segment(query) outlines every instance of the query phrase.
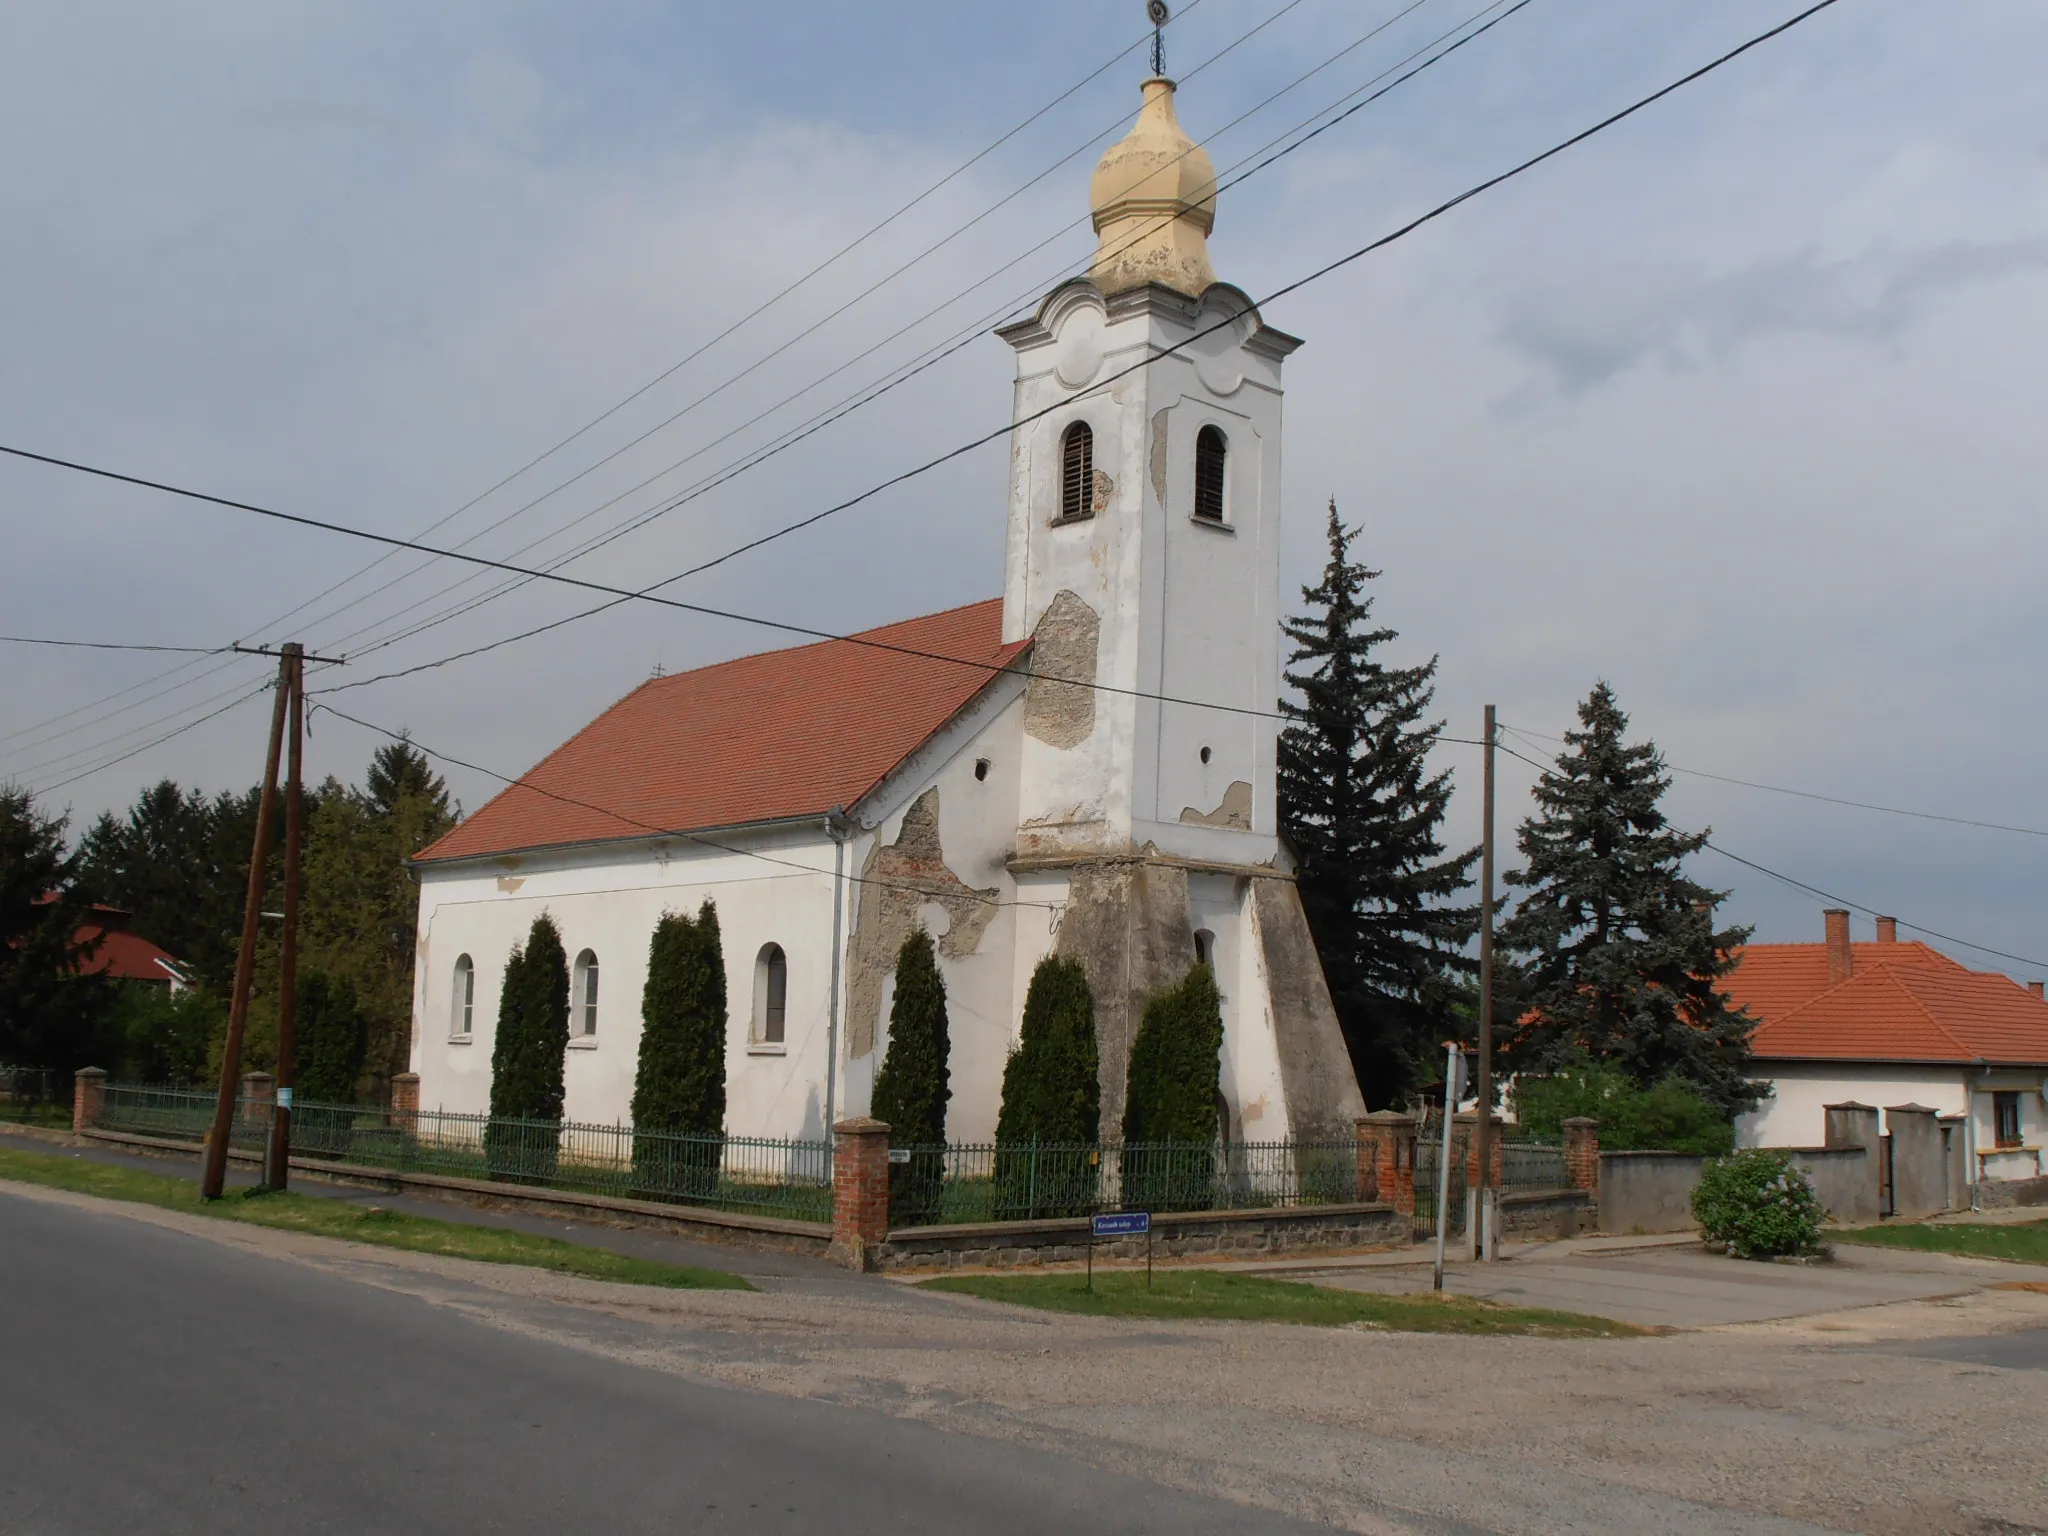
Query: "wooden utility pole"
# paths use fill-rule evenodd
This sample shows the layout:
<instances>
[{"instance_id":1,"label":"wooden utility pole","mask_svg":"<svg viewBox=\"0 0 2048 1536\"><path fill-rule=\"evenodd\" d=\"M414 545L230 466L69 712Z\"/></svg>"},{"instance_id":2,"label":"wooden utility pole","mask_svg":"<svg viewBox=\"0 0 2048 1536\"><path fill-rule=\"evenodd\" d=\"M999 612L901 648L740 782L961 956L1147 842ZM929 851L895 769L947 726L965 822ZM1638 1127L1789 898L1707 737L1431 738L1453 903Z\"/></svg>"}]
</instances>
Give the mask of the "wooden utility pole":
<instances>
[{"instance_id":1,"label":"wooden utility pole","mask_svg":"<svg viewBox=\"0 0 2048 1536\"><path fill-rule=\"evenodd\" d=\"M276 802L280 749L292 687L292 656L281 656L246 893L244 918L233 984L227 1033L222 1056L219 1094L212 1132L205 1146L201 1185L202 1199L218 1199L222 1194L238 1089L242 1048L250 999L269 843L270 825Z\"/></svg>"},{"instance_id":2,"label":"wooden utility pole","mask_svg":"<svg viewBox=\"0 0 2048 1536\"><path fill-rule=\"evenodd\" d=\"M1493 1259L1488 1207L1492 1143L1492 1039L1494 979L1493 934L1495 859L1495 705L1489 704L1484 708L1483 757L1479 1007L1475 1147L1477 1158L1474 1251L1481 1260Z\"/></svg>"},{"instance_id":3,"label":"wooden utility pole","mask_svg":"<svg viewBox=\"0 0 2048 1536\"><path fill-rule=\"evenodd\" d=\"M291 642L282 647L283 661L289 675L288 741L284 815L285 829L283 919L279 975L279 1020L276 1100L271 1117L264 1184L273 1189L287 1188L295 1069L295 1021L296 973L303 832L302 764L304 697L304 658L302 646Z\"/></svg>"}]
</instances>

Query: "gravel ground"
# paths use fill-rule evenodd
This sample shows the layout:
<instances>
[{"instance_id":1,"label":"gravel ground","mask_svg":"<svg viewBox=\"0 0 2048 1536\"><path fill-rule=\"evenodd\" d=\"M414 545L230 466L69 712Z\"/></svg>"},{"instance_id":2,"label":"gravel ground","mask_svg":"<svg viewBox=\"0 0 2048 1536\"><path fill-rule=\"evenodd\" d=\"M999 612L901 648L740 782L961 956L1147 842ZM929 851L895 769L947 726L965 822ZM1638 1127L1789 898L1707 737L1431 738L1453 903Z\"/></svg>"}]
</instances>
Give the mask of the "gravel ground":
<instances>
[{"instance_id":1,"label":"gravel ground","mask_svg":"<svg viewBox=\"0 0 2048 1536\"><path fill-rule=\"evenodd\" d=\"M396 1253L9 1185L21 1196L96 1206L413 1296L483 1326L505 1328L652 1369L686 1373L773 1393L860 1405L974 1435L1032 1444L1101 1466L1359 1531L1974 1533L2048 1532L2048 1372L1903 1354L1910 1344L2048 1328L2048 1294L1987 1289L1948 1299L1618 1341L1461 1338L1249 1324L1133 1323L1027 1313L968 1298L876 1285L860 1291L670 1292Z\"/></svg>"}]
</instances>

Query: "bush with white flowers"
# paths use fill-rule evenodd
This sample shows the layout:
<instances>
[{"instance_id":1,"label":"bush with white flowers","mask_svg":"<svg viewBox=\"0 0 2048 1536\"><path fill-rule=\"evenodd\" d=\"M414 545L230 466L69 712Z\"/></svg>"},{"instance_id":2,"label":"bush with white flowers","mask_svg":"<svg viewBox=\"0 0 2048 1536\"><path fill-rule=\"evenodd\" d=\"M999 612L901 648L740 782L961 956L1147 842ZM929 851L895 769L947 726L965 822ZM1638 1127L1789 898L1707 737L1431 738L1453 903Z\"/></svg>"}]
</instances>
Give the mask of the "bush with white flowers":
<instances>
[{"instance_id":1,"label":"bush with white flowers","mask_svg":"<svg viewBox=\"0 0 2048 1536\"><path fill-rule=\"evenodd\" d=\"M1809 1180L1786 1152L1752 1148L1709 1162L1692 1197L1692 1211L1708 1241L1725 1245L1729 1254L1749 1260L1815 1252L1820 1246L1821 1229L1826 1213Z\"/></svg>"}]
</instances>

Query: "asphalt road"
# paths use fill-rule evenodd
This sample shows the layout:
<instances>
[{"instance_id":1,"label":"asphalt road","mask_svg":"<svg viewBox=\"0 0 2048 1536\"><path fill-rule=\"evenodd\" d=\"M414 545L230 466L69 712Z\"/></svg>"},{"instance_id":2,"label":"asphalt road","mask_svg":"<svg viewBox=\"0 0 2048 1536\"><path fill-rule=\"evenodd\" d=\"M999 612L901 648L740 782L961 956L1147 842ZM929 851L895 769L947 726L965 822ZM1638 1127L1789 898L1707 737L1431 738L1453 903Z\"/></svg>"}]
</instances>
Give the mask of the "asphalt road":
<instances>
[{"instance_id":1,"label":"asphalt road","mask_svg":"<svg viewBox=\"0 0 2048 1536\"><path fill-rule=\"evenodd\" d=\"M123 1531L693 1532L774 1533L1070 1532L1280 1533L1314 1528L1262 1512L1198 1498L1031 1450L853 1409L743 1391L628 1365L471 1320L457 1310L121 1217L0 1195L0 1529L46 1536Z\"/></svg>"}]
</instances>

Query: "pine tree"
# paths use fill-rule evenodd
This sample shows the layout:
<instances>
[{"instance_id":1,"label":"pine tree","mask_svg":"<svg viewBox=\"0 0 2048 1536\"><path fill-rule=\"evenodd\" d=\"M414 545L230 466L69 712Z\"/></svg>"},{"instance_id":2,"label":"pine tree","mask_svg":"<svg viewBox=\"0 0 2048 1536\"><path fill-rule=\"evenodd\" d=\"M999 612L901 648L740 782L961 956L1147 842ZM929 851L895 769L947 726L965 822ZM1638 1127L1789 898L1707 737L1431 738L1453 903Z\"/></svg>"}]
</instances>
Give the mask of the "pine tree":
<instances>
[{"instance_id":1,"label":"pine tree","mask_svg":"<svg viewBox=\"0 0 2048 1536\"><path fill-rule=\"evenodd\" d=\"M319 970L302 971L297 977L294 1037L294 1099L347 1106L357 1100L367 1041L367 1023L358 1004L354 985L344 978L334 978Z\"/></svg>"},{"instance_id":2,"label":"pine tree","mask_svg":"<svg viewBox=\"0 0 2048 1536\"><path fill-rule=\"evenodd\" d=\"M1428 773L1427 755L1442 722L1427 722L1437 662L1399 669L1380 662L1377 651L1398 632L1373 625L1366 583L1380 574L1349 558L1355 531L1343 527L1332 499L1328 527L1330 558L1319 585L1302 589L1310 613L1284 625L1295 646L1286 679L1302 700L1283 699L1277 770L1280 825L1298 859L1298 888L1360 1086L1371 1108L1404 1102L1432 1074L1440 1040L1459 1031L1467 980L1477 968L1463 948L1477 931L1478 907L1450 904L1469 885L1477 849L1446 858L1440 834L1452 792L1450 772Z\"/></svg>"},{"instance_id":3,"label":"pine tree","mask_svg":"<svg viewBox=\"0 0 2048 1536\"><path fill-rule=\"evenodd\" d=\"M89 914L89 904L77 883L79 857L64 850L65 818L42 815L29 791L0 783L0 1058L5 1064L50 1069L61 1078L118 1048L109 1023L116 995L103 977L79 974L96 946L78 940L78 930Z\"/></svg>"},{"instance_id":4,"label":"pine tree","mask_svg":"<svg viewBox=\"0 0 2048 1536\"><path fill-rule=\"evenodd\" d=\"M898 957L887 1047L871 1093L871 1114L892 1126L891 1144L902 1146L943 1146L947 1106L951 1096L949 1081L949 1028L945 988L930 935L920 927L905 940Z\"/></svg>"},{"instance_id":5,"label":"pine tree","mask_svg":"<svg viewBox=\"0 0 2048 1536\"><path fill-rule=\"evenodd\" d=\"M945 987L930 935L920 927L907 937L898 955L887 1048L872 1090L871 1114L890 1125L892 1146L911 1148L944 1147L947 1106L951 1096L949 1064L950 1046ZM891 1223L899 1226L938 1221L944 1171L942 1155L925 1153L890 1168Z\"/></svg>"},{"instance_id":6,"label":"pine tree","mask_svg":"<svg viewBox=\"0 0 2048 1536\"><path fill-rule=\"evenodd\" d=\"M651 940L648 971L642 1001L642 1028L631 1114L635 1130L634 1161L636 1187L650 1193L706 1194L721 1160L714 1139L722 1136L726 1103L725 1042L728 1020L726 979L719 922L714 904L707 898L694 919L685 914L663 913Z\"/></svg>"},{"instance_id":7,"label":"pine tree","mask_svg":"<svg viewBox=\"0 0 2048 1536\"><path fill-rule=\"evenodd\" d=\"M1618 1068L1645 1089L1672 1077L1689 1084L1730 1116L1755 1104L1765 1090L1744 1076L1754 1021L1731 1005L1719 986L1749 928L1715 928L1715 909L1725 896L1685 877L1682 862L1705 845L1709 833L1687 834L1669 826L1658 804L1670 781L1653 743L1625 744L1628 720L1603 681L1579 708L1580 725L1534 792L1539 809L1519 828L1518 843L1528 868L1507 874L1507 883L1526 892L1502 930L1502 947L1526 958L1523 974L1530 1010L1503 1052L1510 1070L1563 1069L1587 1058Z\"/></svg>"},{"instance_id":8,"label":"pine tree","mask_svg":"<svg viewBox=\"0 0 2048 1536\"><path fill-rule=\"evenodd\" d=\"M1099 1061L1092 994L1085 971L1078 960L1049 956L1038 964L1027 991L1018 1044L1006 1063L997 1130L998 1144L1095 1143L1100 1137Z\"/></svg>"},{"instance_id":9,"label":"pine tree","mask_svg":"<svg viewBox=\"0 0 2048 1536\"><path fill-rule=\"evenodd\" d=\"M524 947L513 950L506 965L493 1050L489 1126L486 1133L486 1158L494 1175L550 1178L555 1170L558 1141L553 1131L500 1122L515 1121L560 1122L564 1101L564 1060L568 1039L569 974L559 930L545 912L534 920Z\"/></svg>"}]
</instances>

